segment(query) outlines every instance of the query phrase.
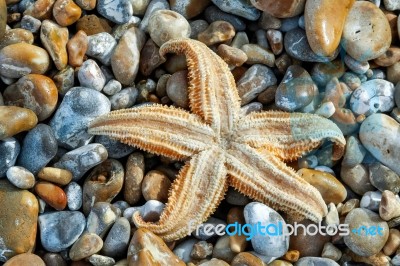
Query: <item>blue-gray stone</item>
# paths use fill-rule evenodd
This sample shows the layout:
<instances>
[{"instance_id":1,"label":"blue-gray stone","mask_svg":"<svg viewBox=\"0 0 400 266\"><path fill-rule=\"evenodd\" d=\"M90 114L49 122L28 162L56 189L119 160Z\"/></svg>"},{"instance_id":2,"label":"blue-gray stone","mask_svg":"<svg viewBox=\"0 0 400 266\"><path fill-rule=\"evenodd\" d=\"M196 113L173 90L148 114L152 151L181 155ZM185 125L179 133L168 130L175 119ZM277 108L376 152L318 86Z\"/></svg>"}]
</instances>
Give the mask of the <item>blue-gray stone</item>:
<instances>
[{"instance_id":1,"label":"blue-gray stone","mask_svg":"<svg viewBox=\"0 0 400 266\"><path fill-rule=\"evenodd\" d=\"M350 136L347 140L346 145L346 151L343 158L342 162L342 166L345 166L352 167L358 164L362 163L363 160L367 152L366 150L358 139L358 138L354 136Z\"/></svg>"},{"instance_id":2,"label":"blue-gray stone","mask_svg":"<svg viewBox=\"0 0 400 266\"><path fill-rule=\"evenodd\" d=\"M0 178L6 177L6 173L9 167L14 166L18 156L20 152L20 144L15 138L11 137L1 140L0 141Z\"/></svg>"},{"instance_id":3,"label":"blue-gray stone","mask_svg":"<svg viewBox=\"0 0 400 266\"><path fill-rule=\"evenodd\" d=\"M281 27L278 29L282 32L287 32L291 30L296 29L299 25L299 16L294 16L296 17L286 18L281 20Z\"/></svg>"},{"instance_id":4,"label":"blue-gray stone","mask_svg":"<svg viewBox=\"0 0 400 266\"><path fill-rule=\"evenodd\" d=\"M109 159L110 158L119 159L128 155L133 152L135 148L126 144L120 142L107 136L103 135L99 135L95 137L95 142L102 144L107 150Z\"/></svg>"},{"instance_id":5,"label":"blue-gray stone","mask_svg":"<svg viewBox=\"0 0 400 266\"><path fill-rule=\"evenodd\" d=\"M35 3L35 0L21 0L18 4L18 9L20 13L22 13L31 5Z\"/></svg>"},{"instance_id":6,"label":"blue-gray stone","mask_svg":"<svg viewBox=\"0 0 400 266\"><path fill-rule=\"evenodd\" d=\"M133 14L133 9L130 1L124 0L97 0L97 11L104 17L115 23L120 24L122 24L128 22L130 18Z\"/></svg>"},{"instance_id":7,"label":"blue-gray stone","mask_svg":"<svg viewBox=\"0 0 400 266\"><path fill-rule=\"evenodd\" d=\"M206 9L204 13L205 18L210 25L213 22L221 20L228 22L234 27L236 31L244 31L246 28L246 23L241 19L231 14L226 13L222 11L215 6L212 5L207 8Z\"/></svg>"},{"instance_id":8,"label":"blue-gray stone","mask_svg":"<svg viewBox=\"0 0 400 266\"><path fill-rule=\"evenodd\" d=\"M252 5L246 0L212 0L212 1L218 8L227 13L228 13L242 17L249 20L253 21L257 20L260 16L261 12Z\"/></svg>"},{"instance_id":9,"label":"blue-gray stone","mask_svg":"<svg viewBox=\"0 0 400 266\"><path fill-rule=\"evenodd\" d=\"M129 221L124 217L119 217L116 221L112 227L105 240L102 250L102 254L115 258L125 257L130 238L130 234L131 228Z\"/></svg>"},{"instance_id":10,"label":"blue-gray stone","mask_svg":"<svg viewBox=\"0 0 400 266\"><path fill-rule=\"evenodd\" d=\"M86 53L89 56L97 59L104 65L108 65L108 67L111 63L111 57L117 45L117 42L114 37L110 34L106 32L103 32L88 36L88 45Z\"/></svg>"},{"instance_id":11,"label":"blue-gray stone","mask_svg":"<svg viewBox=\"0 0 400 266\"><path fill-rule=\"evenodd\" d=\"M117 209L109 203L105 202L96 202L90 212L87 219L86 232L94 233L103 238L108 231L114 223L118 217L114 210Z\"/></svg>"},{"instance_id":12,"label":"blue-gray stone","mask_svg":"<svg viewBox=\"0 0 400 266\"><path fill-rule=\"evenodd\" d=\"M333 260L328 258L314 257L302 257L304 258L301 258L293 265L298 266L308 266L312 265L325 266L338 266L340 265Z\"/></svg>"},{"instance_id":13,"label":"blue-gray stone","mask_svg":"<svg viewBox=\"0 0 400 266\"><path fill-rule=\"evenodd\" d=\"M47 251L52 252L59 252L66 249L72 245L79 237L82 233L85 227L86 222L84 216L81 212L75 211L60 211L58 212L47 213L39 216L38 220L40 229L40 237L42 245Z\"/></svg>"},{"instance_id":14,"label":"blue-gray stone","mask_svg":"<svg viewBox=\"0 0 400 266\"><path fill-rule=\"evenodd\" d=\"M73 180L76 181L80 179L86 172L95 166L106 160L108 156L106 148L100 144L95 143L93 144L89 144L85 146L76 149L64 154L58 162L54 164L54 168L55 167L68 170L73 174Z\"/></svg>"},{"instance_id":15,"label":"blue-gray stone","mask_svg":"<svg viewBox=\"0 0 400 266\"><path fill-rule=\"evenodd\" d=\"M110 97L111 107L112 110L126 109L127 108L132 107L135 103L138 97L139 93L138 89L134 87L129 87L123 89L117 93Z\"/></svg>"},{"instance_id":16,"label":"blue-gray stone","mask_svg":"<svg viewBox=\"0 0 400 266\"><path fill-rule=\"evenodd\" d=\"M73 149L88 144L94 136L87 133L88 126L91 121L97 117L109 112L111 108L110 102L106 96L96 90L82 87L76 87L69 90L64 97L64 98L51 121L50 120L50 125L53 129L59 145L69 149Z\"/></svg>"},{"instance_id":17,"label":"blue-gray stone","mask_svg":"<svg viewBox=\"0 0 400 266\"><path fill-rule=\"evenodd\" d=\"M51 127L45 124L39 124L28 133L24 139L22 146L21 152L18 158L17 165L21 166L25 168L34 174L36 174L51 161L56 154L58 149L57 142Z\"/></svg>"},{"instance_id":18,"label":"blue-gray stone","mask_svg":"<svg viewBox=\"0 0 400 266\"><path fill-rule=\"evenodd\" d=\"M72 211L81 209L82 203L82 189L80 185L75 182L70 182L64 190L67 197L67 201L68 209Z\"/></svg>"}]
</instances>

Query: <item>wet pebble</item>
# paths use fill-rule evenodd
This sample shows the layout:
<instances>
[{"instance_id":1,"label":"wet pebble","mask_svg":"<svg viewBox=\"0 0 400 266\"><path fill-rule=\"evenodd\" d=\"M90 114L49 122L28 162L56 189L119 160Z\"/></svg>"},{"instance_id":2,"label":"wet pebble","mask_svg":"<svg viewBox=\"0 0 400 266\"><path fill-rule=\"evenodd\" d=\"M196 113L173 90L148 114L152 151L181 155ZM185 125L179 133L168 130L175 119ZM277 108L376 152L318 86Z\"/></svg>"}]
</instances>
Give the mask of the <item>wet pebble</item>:
<instances>
[{"instance_id":1,"label":"wet pebble","mask_svg":"<svg viewBox=\"0 0 400 266\"><path fill-rule=\"evenodd\" d=\"M31 172L24 168L19 166L11 166L7 171L6 176L7 174L7 179L15 186L21 189L28 189L32 188L35 184L35 178L33 174Z\"/></svg>"},{"instance_id":2,"label":"wet pebble","mask_svg":"<svg viewBox=\"0 0 400 266\"><path fill-rule=\"evenodd\" d=\"M85 233L74 243L69 251L69 256L72 261L78 261L88 257L100 251L103 245L103 240L97 235L93 233Z\"/></svg>"},{"instance_id":3,"label":"wet pebble","mask_svg":"<svg viewBox=\"0 0 400 266\"><path fill-rule=\"evenodd\" d=\"M0 154L3 156L0 156L0 178L4 177L5 176L7 171L10 167L14 166L21 149L20 146L19 142L14 138L6 138L2 140L0 140Z\"/></svg>"},{"instance_id":4,"label":"wet pebble","mask_svg":"<svg viewBox=\"0 0 400 266\"><path fill-rule=\"evenodd\" d=\"M35 191L37 195L49 205L55 209L59 211L64 210L67 204L67 197L64 191L59 187L49 182L45 182L41 181L35 185Z\"/></svg>"},{"instance_id":5,"label":"wet pebble","mask_svg":"<svg viewBox=\"0 0 400 266\"><path fill-rule=\"evenodd\" d=\"M342 164L342 166L352 167L357 165L358 164L362 163L367 151L366 150L363 146L358 138L354 136L351 136L347 139L346 144L346 148L345 153L343 157Z\"/></svg>"},{"instance_id":6,"label":"wet pebble","mask_svg":"<svg viewBox=\"0 0 400 266\"><path fill-rule=\"evenodd\" d=\"M68 60L69 65L76 67L81 66L83 62L84 56L87 50L88 46L88 38L86 34L83 30L79 30L72 38L70 38L67 44Z\"/></svg>"},{"instance_id":7,"label":"wet pebble","mask_svg":"<svg viewBox=\"0 0 400 266\"><path fill-rule=\"evenodd\" d=\"M98 13L104 17L115 23L120 24L122 24L128 22L130 18L133 14L133 11L132 6L130 1L118 0L109 1L105 0L97 0L97 5L96 3Z\"/></svg>"},{"instance_id":8,"label":"wet pebble","mask_svg":"<svg viewBox=\"0 0 400 266\"><path fill-rule=\"evenodd\" d=\"M104 244L102 250L102 254L111 257L116 258L125 257L127 249L129 243L130 237L131 228L128 219L123 217L119 217L115 222L107 236L105 240L104 239Z\"/></svg>"}]
</instances>

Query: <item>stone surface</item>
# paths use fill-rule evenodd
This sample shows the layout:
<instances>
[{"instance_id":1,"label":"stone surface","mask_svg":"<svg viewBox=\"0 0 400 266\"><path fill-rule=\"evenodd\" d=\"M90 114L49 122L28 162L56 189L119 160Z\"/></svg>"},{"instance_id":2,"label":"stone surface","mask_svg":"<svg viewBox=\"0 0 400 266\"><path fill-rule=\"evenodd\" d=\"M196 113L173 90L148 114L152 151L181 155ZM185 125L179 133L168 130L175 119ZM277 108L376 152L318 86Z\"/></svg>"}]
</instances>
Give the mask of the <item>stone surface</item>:
<instances>
[{"instance_id":1,"label":"stone surface","mask_svg":"<svg viewBox=\"0 0 400 266\"><path fill-rule=\"evenodd\" d=\"M161 172L156 170L152 170L147 173L143 179L142 184L142 194L146 201L153 200L157 200L161 202L166 203L168 199L168 192L171 186L171 182L166 175Z\"/></svg>"},{"instance_id":2,"label":"stone surface","mask_svg":"<svg viewBox=\"0 0 400 266\"><path fill-rule=\"evenodd\" d=\"M38 121L37 117L35 113L29 109L19 107L11 106L0 106L0 140L3 140L24 131L27 131L35 127Z\"/></svg>"},{"instance_id":3,"label":"stone surface","mask_svg":"<svg viewBox=\"0 0 400 266\"><path fill-rule=\"evenodd\" d=\"M68 62L70 66L76 67L81 66L83 62L84 56L87 50L88 44L88 40L87 35L83 30L79 30L72 38L70 38L67 44L68 58ZM62 1L64 0L59 0Z\"/></svg>"},{"instance_id":4,"label":"stone surface","mask_svg":"<svg viewBox=\"0 0 400 266\"><path fill-rule=\"evenodd\" d=\"M97 10L99 14L111 21L118 24L122 24L128 22L130 18L133 14L133 11L132 6L130 1L118 0L114 0L110 1L106 0L97 0Z\"/></svg>"},{"instance_id":5,"label":"stone surface","mask_svg":"<svg viewBox=\"0 0 400 266\"><path fill-rule=\"evenodd\" d=\"M24 265L37 266L46 266L45 262L38 256L34 254L28 253L24 253L15 256L8 260L4 265L5 266L20 266Z\"/></svg>"},{"instance_id":6,"label":"stone surface","mask_svg":"<svg viewBox=\"0 0 400 266\"><path fill-rule=\"evenodd\" d=\"M106 239L104 240L104 244L102 250L102 254L115 258L125 257L126 255L127 248L129 244L131 228L129 221L124 217L119 217L116 221L110 230L108 234Z\"/></svg>"},{"instance_id":7,"label":"stone surface","mask_svg":"<svg viewBox=\"0 0 400 266\"><path fill-rule=\"evenodd\" d=\"M53 15L55 19L59 25L64 27L69 26L75 23L80 17L82 13L82 11L80 7L72 0L56 0L56 1L53 8Z\"/></svg>"},{"instance_id":8,"label":"stone surface","mask_svg":"<svg viewBox=\"0 0 400 266\"><path fill-rule=\"evenodd\" d=\"M86 232L94 233L103 238L117 219L117 215L116 211L119 210L109 203L105 202L96 202L91 209L89 214L87 218Z\"/></svg>"},{"instance_id":9,"label":"stone surface","mask_svg":"<svg viewBox=\"0 0 400 266\"><path fill-rule=\"evenodd\" d=\"M364 195L365 193L369 191L374 190L374 188L370 182L369 177L369 172L367 168L367 167L362 164L357 164L353 166L342 166L340 174L340 176L343 182L347 185L356 193L360 195Z\"/></svg>"},{"instance_id":10,"label":"stone surface","mask_svg":"<svg viewBox=\"0 0 400 266\"><path fill-rule=\"evenodd\" d=\"M307 266L311 265L326 266L339 266L339 264L334 261L334 260L326 258L312 257L303 257L294 264L296 266Z\"/></svg>"},{"instance_id":11,"label":"stone surface","mask_svg":"<svg viewBox=\"0 0 400 266\"><path fill-rule=\"evenodd\" d=\"M380 216L383 220L388 221L392 219L400 216L400 201L394 193L390 191L386 190L387 191L383 191L381 201L379 207L379 214Z\"/></svg>"},{"instance_id":12,"label":"stone surface","mask_svg":"<svg viewBox=\"0 0 400 266\"><path fill-rule=\"evenodd\" d=\"M97 33L89 36L87 37L88 41L88 46L86 52L87 55L94 58L99 60L102 64L107 65L107 66L111 64L111 58L114 51L117 45L117 42L114 37L110 34L106 32L100 32L102 33Z\"/></svg>"},{"instance_id":13,"label":"stone surface","mask_svg":"<svg viewBox=\"0 0 400 266\"><path fill-rule=\"evenodd\" d=\"M277 1L279 2L272 0L251 0L252 5L261 10L267 12L275 17L280 18L284 18L297 16L303 12L305 6L306 0L293 0Z\"/></svg>"},{"instance_id":14,"label":"stone surface","mask_svg":"<svg viewBox=\"0 0 400 266\"><path fill-rule=\"evenodd\" d=\"M103 73L98 65L95 60L89 59L85 61L84 61L82 65L80 67L78 71L78 79L82 87L93 89L99 91L101 91L105 85L106 81L106 79Z\"/></svg>"},{"instance_id":15,"label":"stone surface","mask_svg":"<svg viewBox=\"0 0 400 266\"><path fill-rule=\"evenodd\" d=\"M258 19L260 15L260 12L249 3L248 1L244 0L226 1L228 0L211 0L218 8L227 13L228 13L242 17L249 20L254 21Z\"/></svg>"},{"instance_id":16,"label":"stone surface","mask_svg":"<svg viewBox=\"0 0 400 266\"><path fill-rule=\"evenodd\" d=\"M8 169L10 167L14 166L18 156L20 152L20 145L18 141L14 138L5 138L7 139L0 140L0 154L2 155L0 158L0 178L4 177L5 176Z\"/></svg>"},{"instance_id":17,"label":"stone surface","mask_svg":"<svg viewBox=\"0 0 400 266\"><path fill-rule=\"evenodd\" d=\"M142 195L141 189L141 185L143 180L145 167L144 157L140 152L135 152L129 156L127 160L124 184L124 198L128 203L132 205L138 202Z\"/></svg>"},{"instance_id":18,"label":"stone surface","mask_svg":"<svg viewBox=\"0 0 400 266\"><path fill-rule=\"evenodd\" d=\"M1 0L0 5L0 39L2 39L5 34L6 30L7 16L7 9L6 2L5 0Z\"/></svg>"},{"instance_id":19,"label":"stone surface","mask_svg":"<svg viewBox=\"0 0 400 266\"><path fill-rule=\"evenodd\" d=\"M39 171L37 175L40 179L54 183L61 185L67 185L72 179L72 174L70 171L58 168L50 167L44 167Z\"/></svg>"},{"instance_id":20,"label":"stone surface","mask_svg":"<svg viewBox=\"0 0 400 266\"><path fill-rule=\"evenodd\" d=\"M398 194L400 190L400 179L399 175L398 175L387 167L379 163L374 163L369 165L369 176L371 184L375 187L381 191L389 190L396 194Z\"/></svg>"},{"instance_id":21,"label":"stone surface","mask_svg":"<svg viewBox=\"0 0 400 266\"><path fill-rule=\"evenodd\" d=\"M82 204L82 189L80 185L75 182L70 182L67 186L64 191L67 196L67 201L68 209L72 211L78 210L81 208Z\"/></svg>"},{"instance_id":22,"label":"stone surface","mask_svg":"<svg viewBox=\"0 0 400 266\"><path fill-rule=\"evenodd\" d=\"M88 257L100 251L103 245L103 240L97 235L93 233L85 233L74 243L69 251L69 258L73 261L78 261Z\"/></svg>"},{"instance_id":23,"label":"stone surface","mask_svg":"<svg viewBox=\"0 0 400 266\"><path fill-rule=\"evenodd\" d=\"M103 135L97 135L94 142L97 143L102 144L107 150L109 159L110 158L119 159L124 157L132 153L135 149L135 148L126 144L122 143L107 136Z\"/></svg>"},{"instance_id":24,"label":"stone surface","mask_svg":"<svg viewBox=\"0 0 400 266\"><path fill-rule=\"evenodd\" d=\"M235 30L233 26L233 25L226 21L222 21L218 20L218 21L213 22L202 32L201 32L197 35L197 39L202 42L209 46L215 44L225 42L232 39L233 38L235 34Z\"/></svg>"},{"instance_id":25,"label":"stone surface","mask_svg":"<svg viewBox=\"0 0 400 266\"><path fill-rule=\"evenodd\" d=\"M67 204L67 197L64 191L59 187L49 182L45 182L41 181L42 182L38 182L35 186L35 191L37 195L49 205L55 209L59 211L64 210Z\"/></svg>"},{"instance_id":26,"label":"stone surface","mask_svg":"<svg viewBox=\"0 0 400 266\"><path fill-rule=\"evenodd\" d=\"M166 87L166 93L169 98L170 99L178 106L183 108L187 108L189 106L188 89L188 74L187 70L181 70L183 71L178 71L171 75L167 82Z\"/></svg>"},{"instance_id":27,"label":"stone surface","mask_svg":"<svg viewBox=\"0 0 400 266\"><path fill-rule=\"evenodd\" d=\"M22 167L18 166L13 166L8 169L6 174L7 178L10 182L11 183L18 188L23 189L28 189L32 188L35 184L35 178L33 174L29 171Z\"/></svg>"},{"instance_id":28,"label":"stone surface","mask_svg":"<svg viewBox=\"0 0 400 266\"><path fill-rule=\"evenodd\" d=\"M183 16L188 19L192 18L198 15L203 12L205 8L209 5L211 1L209 0L194 1L192 0L169 0L170 4L171 10L177 12Z\"/></svg>"},{"instance_id":29,"label":"stone surface","mask_svg":"<svg viewBox=\"0 0 400 266\"><path fill-rule=\"evenodd\" d=\"M86 15L81 18L77 21L76 26L77 31L82 30L88 35L91 35L103 32L107 32L109 33L111 32L111 28L107 21L105 19L97 17L96 15ZM77 1L77 2L78 6L80 0ZM92 1L94 0L89 0Z\"/></svg>"},{"instance_id":30,"label":"stone surface","mask_svg":"<svg viewBox=\"0 0 400 266\"><path fill-rule=\"evenodd\" d=\"M56 23L50 20L44 20L42 23L40 33L40 38L43 45L46 49L53 61L58 70L62 70L67 66L68 62L68 56L66 46L68 41L69 33L67 27L61 27Z\"/></svg>"}]
</instances>

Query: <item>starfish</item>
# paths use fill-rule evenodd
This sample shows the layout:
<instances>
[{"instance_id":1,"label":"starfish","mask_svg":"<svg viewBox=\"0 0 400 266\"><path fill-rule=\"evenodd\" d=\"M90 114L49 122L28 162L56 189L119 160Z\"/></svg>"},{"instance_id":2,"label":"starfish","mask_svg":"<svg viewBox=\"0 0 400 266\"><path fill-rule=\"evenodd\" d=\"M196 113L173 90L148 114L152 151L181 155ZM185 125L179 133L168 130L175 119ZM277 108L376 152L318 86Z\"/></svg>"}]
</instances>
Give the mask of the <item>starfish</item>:
<instances>
[{"instance_id":1,"label":"starfish","mask_svg":"<svg viewBox=\"0 0 400 266\"><path fill-rule=\"evenodd\" d=\"M135 146L145 151L177 160L187 160L170 188L168 201L158 222L145 222L137 211L133 216L135 226L150 230L167 241L176 240L188 235L188 224L195 226L205 221L216 209L230 186L253 199L264 203L277 210L285 211L294 221L307 218L318 223L327 214L327 206L318 190L304 180L291 168L286 165L285 161L294 160L322 144L327 139L333 142L333 159L337 160L343 155L345 140L339 128L331 121L318 115L280 112L254 112L247 115L242 115L240 100L234 79L226 63L217 55L201 42L189 39L176 39L166 42L160 49L161 57L170 52L185 55L188 67L190 112L170 106L155 104L114 111L95 119L89 127L89 133L107 135L124 143Z\"/></svg>"}]
</instances>

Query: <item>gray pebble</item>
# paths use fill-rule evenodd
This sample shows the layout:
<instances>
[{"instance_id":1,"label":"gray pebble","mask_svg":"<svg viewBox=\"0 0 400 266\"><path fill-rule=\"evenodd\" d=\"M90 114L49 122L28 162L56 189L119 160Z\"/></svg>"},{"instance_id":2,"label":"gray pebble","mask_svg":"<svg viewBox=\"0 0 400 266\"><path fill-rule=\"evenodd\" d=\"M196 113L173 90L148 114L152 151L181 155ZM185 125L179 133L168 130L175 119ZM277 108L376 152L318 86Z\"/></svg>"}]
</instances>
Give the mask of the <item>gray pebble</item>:
<instances>
[{"instance_id":1,"label":"gray pebble","mask_svg":"<svg viewBox=\"0 0 400 266\"><path fill-rule=\"evenodd\" d=\"M75 73L74 68L70 67L72 66L67 66L67 67L60 71L53 77L53 81L54 81L57 87L58 93L62 96L64 96L74 85L75 77Z\"/></svg>"},{"instance_id":2,"label":"gray pebble","mask_svg":"<svg viewBox=\"0 0 400 266\"><path fill-rule=\"evenodd\" d=\"M333 260L328 258L312 257L302 257L293 265L298 266L308 266L312 265L319 266L338 266L340 265Z\"/></svg>"},{"instance_id":3,"label":"gray pebble","mask_svg":"<svg viewBox=\"0 0 400 266\"><path fill-rule=\"evenodd\" d=\"M145 222L155 222L159 220L160 216L163 211L165 207L165 204L159 201L155 200L148 200L140 209L140 214Z\"/></svg>"},{"instance_id":4,"label":"gray pebble","mask_svg":"<svg viewBox=\"0 0 400 266\"><path fill-rule=\"evenodd\" d=\"M15 138L11 137L1 140L0 141L0 178L4 177L5 176L8 169L9 167L14 166L21 149L19 143Z\"/></svg>"},{"instance_id":5,"label":"gray pebble","mask_svg":"<svg viewBox=\"0 0 400 266\"><path fill-rule=\"evenodd\" d=\"M281 27L278 29L283 32L287 32L289 31L297 28L299 23L299 16L294 16L296 17L286 18L281 20Z\"/></svg>"},{"instance_id":6,"label":"gray pebble","mask_svg":"<svg viewBox=\"0 0 400 266\"><path fill-rule=\"evenodd\" d=\"M180 259L186 263L188 263L191 261L192 261L191 255L191 251L192 251L194 245L199 242L199 240L191 238L189 238L181 243L175 247L173 251L175 255L179 257Z\"/></svg>"},{"instance_id":7,"label":"gray pebble","mask_svg":"<svg viewBox=\"0 0 400 266\"><path fill-rule=\"evenodd\" d=\"M374 190L374 188L370 183L369 179L369 175L367 167L362 164L357 164L357 165L349 167L345 166L342 165L341 169L340 176L343 182L350 187L353 191L359 195L363 195L367 192L373 190Z\"/></svg>"},{"instance_id":8,"label":"gray pebble","mask_svg":"<svg viewBox=\"0 0 400 266\"><path fill-rule=\"evenodd\" d=\"M211 0L218 8L227 13L228 13L242 17L249 20L253 21L257 20L260 16L260 11L257 9L247 1L245 0Z\"/></svg>"},{"instance_id":9,"label":"gray pebble","mask_svg":"<svg viewBox=\"0 0 400 266\"><path fill-rule=\"evenodd\" d=\"M303 15L299 17L298 21L298 25L301 29L305 30L305 19L304 15Z\"/></svg>"},{"instance_id":10,"label":"gray pebble","mask_svg":"<svg viewBox=\"0 0 400 266\"><path fill-rule=\"evenodd\" d=\"M97 59L103 64L109 66L111 62L111 57L114 50L117 45L117 43L113 36L106 32L102 32L92 35L88 36L88 45L86 53L87 55Z\"/></svg>"},{"instance_id":11,"label":"gray pebble","mask_svg":"<svg viewBox=\"0 0 400 266\"><path fill-rule=\"evenodd\" d=\"M379 209L380 204L382 196L382 193L379 191L368 191L370 192L366 192L361 199L360 203L360 207L363 208L368 209L372 211L376 211L376 213Z\"/></svg>"},{"instance_id":12,"label":"gray pebble","mask_svg":"<svg viewBox=\"0 0 400 266\"><path fill-rule=\"evenodd\" d=\"M119 217L116 221L112 227L105 240L102 250L102 254L114 258L118 258L126 256L126 253L130 238L130 233L131 229L129 221L124 217Z\"/></svg>"},{"instance_id":13,"label":"gray pebble","mask_svg":"<svg viewBox=\"0 0 400 266\"><path fill-rule=\"evenodd\" d=\"M80 86L89 88L94 89L98 91L101 91L105 85L106 81L105 77L98 65L94 60L90 59L88 59L82 64L78 71L78 77L80 84Z\"/></svg>"},{"instance_id":14,"label":"gray pebble","mask_svg":"<svg viewBox=\"0 0 400 266\"><path fill-rule=\"evenodd\" d=\"M87 218L86 232L94 233L103 238L108 231L112 226L118 217L114 211L115 208L109 203L103 202L96 202L92 208Z\"/></svg>"},{"instance_id":15,"label":"gray pebble","mask_svg":"<svg viewBox=\"0 0 400 266\"><path fill-rule=\"evenodd\" d=\"M374 163L370 165L369 166L369 176L371 183L374 187L378 189L382 192L386 190L389 190L396 194L400 192L400 177L393 171L389 168L385 166L380 163Z\"/></svg>"},{"instance_id":16,"label":"gray pebble","mask_svg":"<svg viewBox=\"0 0 400 266\"><path fill-rule=\"evenodd\" d=\"M236 253L233 252L230 248L230 236L226 235L224 235L219 238L216 243L213 250L212 257L226 261L232 261Z\"/></svg>"},{"instance_id":17,"label":"gray pebble","mask_svg":"<svg viewBox=\"0 0 400 266\"><path fill-rule=\"evenodd\" d=\"M197 39L198 34L201 32L205 31L208 27L209 25L207 21L199 19L200 20L195 20L189 23L191 30L190 38L195 39Z\"/></svg>"},{"instance_id":18,"label":"gray pebble","mask_svg":"<svg viewBox=\"0 0 400 266\"><path fill-rule=\"evenodd\" d=\"M40 29L41 25L41 21L29 15L24 15L21 20L21 28L24 29L25 29L33 33L38 33Z\"/></svg>"},{"instance_id":19,"label":"gray pebble","mask_svg":"<svg viewBox=\"0 0 400 266\"><path fill-rule=\"evenodd\" d=\"M67 186L64 191L65 191L67 198L67 203L69 210L73 211L75 210L79 210L82 206L82 189L80 185L75 182L70 182Z\"/></svg>"},{"instance_id":20,"label":"gray pebble","mask_svg":"<svg viewBox=\"0 0 400 266\"><path fill-rule=\"evenodd\" d=\"M136 87L129 87L125 88L119 92L114 95L110 97L111 107L112 110L116 110L128 108L133 106L135 103L138 97L139 93Z\"/></svg>"},{"instance_id":21,"label":"gray pebble","mask_svg":"<svg viewBox=\"0 0 400 266\"><path fill-rule=\"evenodd\" d=\"M111 96L121 91L122 86L120 82L114 79L112 79L107 82L108 83L104 86L103 91L104 93L110 96Z\"/></svg>"},{"instance_id":22,"label":"gray pebble","mask_svg":"<svg viewBox=\"0 0 400 266\"><path fill-rule=\"evenodd\" d=\"M120 213L124 213L125 210L130 207L129 203L125 201L121 200L117 201L111 204L115 207L117 208L122 212Z\"/></svg>"},{"instance_id":23,"label":"gray pebble","mask_svg":"<svg viewBox=\"0 0 400 266\"><path fill-rule=\"evenodd\" d=\"M384 71L380 69L372 69L372 73L373 72L371 77L369 78L370 80L375 79L386 79L386 75L385 71Z\"/></svg>"},{"instance_id":24,"label":"gray pebble","mask_svg":"<svg viewBox=\"0 0 400 266\"><path fill-rule=\"evenodd\" d=\"M110 158L119 159L124 157L128 155L133 152L135 148L129 145L120 142L105 135L99 135L95 137L95 142L102 144L107 150L109 159Z\"/></svg>"},{"instance_id":25,"label":"gray pebble","mask_svg":"<svg viewBox=\"0 0 400 266\"><path fill-rule=\"evenodd\" d=\"M21 189L28 189L32 188L35 184L35 178L33 174L31 172L24 168L19 166L11 166L7 171L6 176L7 174L7 179L15 186Z\"/></svg>"},{"instance_id":26,"label":"gray pebble","mask_svg":"<svg viewBox=\"0 0 400 266\"><path fill-rule=\"evenodd\" d=\"M131 1L121 0L97 0L97 11L104 17L110 20L115 23L120 24L122 24L128 22L130 18L133 14L133 11Z\"/></svg>"},{"instance_id":27,"label":"gray pebble","mask_svg":"<svg viewBox=\"0 0 400 266\"><path fill-rule=\"evenodd\" d=\"M28 133L24 139L22 146L21 152L18 158L17 164L25 168L34 174L36 174L51 161L56 154L58 148L56 139L53 131L51 127L45 124L39 124Z\"/></svg>"},{"instance_id":28,"label":"gray pebble","mask_svg":"<svg viewBox=\"0 0 400 266\"><path fill-rule=\"evenodd\" d=\"M364 74L368 71L370 67L368 62L360 62L356 60L348 55L345 55L344 59L344 63L347 65L350 70L357 74Z\"/></svg>"},{"instance_id":29,"label":"gray pebble","mask_svg":"<svg viewBox=\"0 0 400 266\"><path fill-rule=\"evenodd\" d=\"M87 260L92 264L90 265L97 266L111 266L115 265L115 261L114 258L109 257L96 254L94 254L87 258Z\"/></svg>"},{"instance_id":30,"label":"gray pebble","mask_svg":"<svg viewBox=\"0 0 400 266\"><path fill-rule=\"evenodd\" d=\"M248 104L241 107L241 111L244 116L249 114L253 112L258 112L263 110L263 104L259 102L252 102Z\"/></svg>"},{"instance_id":31,"label":"gray pebble","mask_svg":"<svg viewBox=\"0 0 400 266\"><path fill-rule=\"evenodd\" d=\"M40 237L42 245L47 251L54 252L59 252L66 249L72 245L79 237L83 231L86 223L84 215L80 212L76 211L59 211L57 212L47 213L39 216L38 220L40 229Z\"/></svg>"},{"instance_id":32,"label":"gray pebble","mask_svg":"<svg viewBox=\"0 0 400 266\"><path fill-rule=\"evenodd\" d=\"M399 10L400 8L400 2L395 0L383 0L383 3L386 10L390 11Z\"/></svg>"},{"instance_id":33,"label":"gray pebble","mask_svg":"<svg viewBox=\"0 0 400 266\"><path fill-rule=\"evenodd\" d=\"M146 11L140 24L140 29L143 31L148 32L148 26L150 17L152 16L155 11L165 9L170 9L170 7L168 1L164 0L152 0L148 5Z\"/></svg>"},{"instance_id":34,"label":"gray pebble","mask_svg":"<svg viewBox=\"0 0 400 266\"><path fill-rule=\"evenodd\" d=\"M246 28L246 23L241 19L231 14L226 13L220 10L220 9L213 5L212 5L205 9L204 15L207 22L211 24L213 22L221 20L228 22L234 27L236 31L244 31Z\"/></svg>"},{"instance_id":35,"label":"gray pebble","mask_svg":"<svg viewBox=\"0 0 400 266\"><path fill-rule=\"evenodd\" d=\"M230 187L229 189L228 187L228 191L226 195L225 200L230 204L240 206L244 206L250 202L250 199L246 196L238 191Z\"/></svg>"},{"instance_id":36,"label":"gray pebble","mask_svg":"<svg viewBox=\"0 0 400 266\"><path fill-rule=\"evenodd\" d=\"M363 160L366 154L366 150L361 143L358 138L354 136L350 136L347 140L345 153L342 161L342 165L345 166L351 167L356 165L362 163Z\"/></svg>"}]
</instances>

